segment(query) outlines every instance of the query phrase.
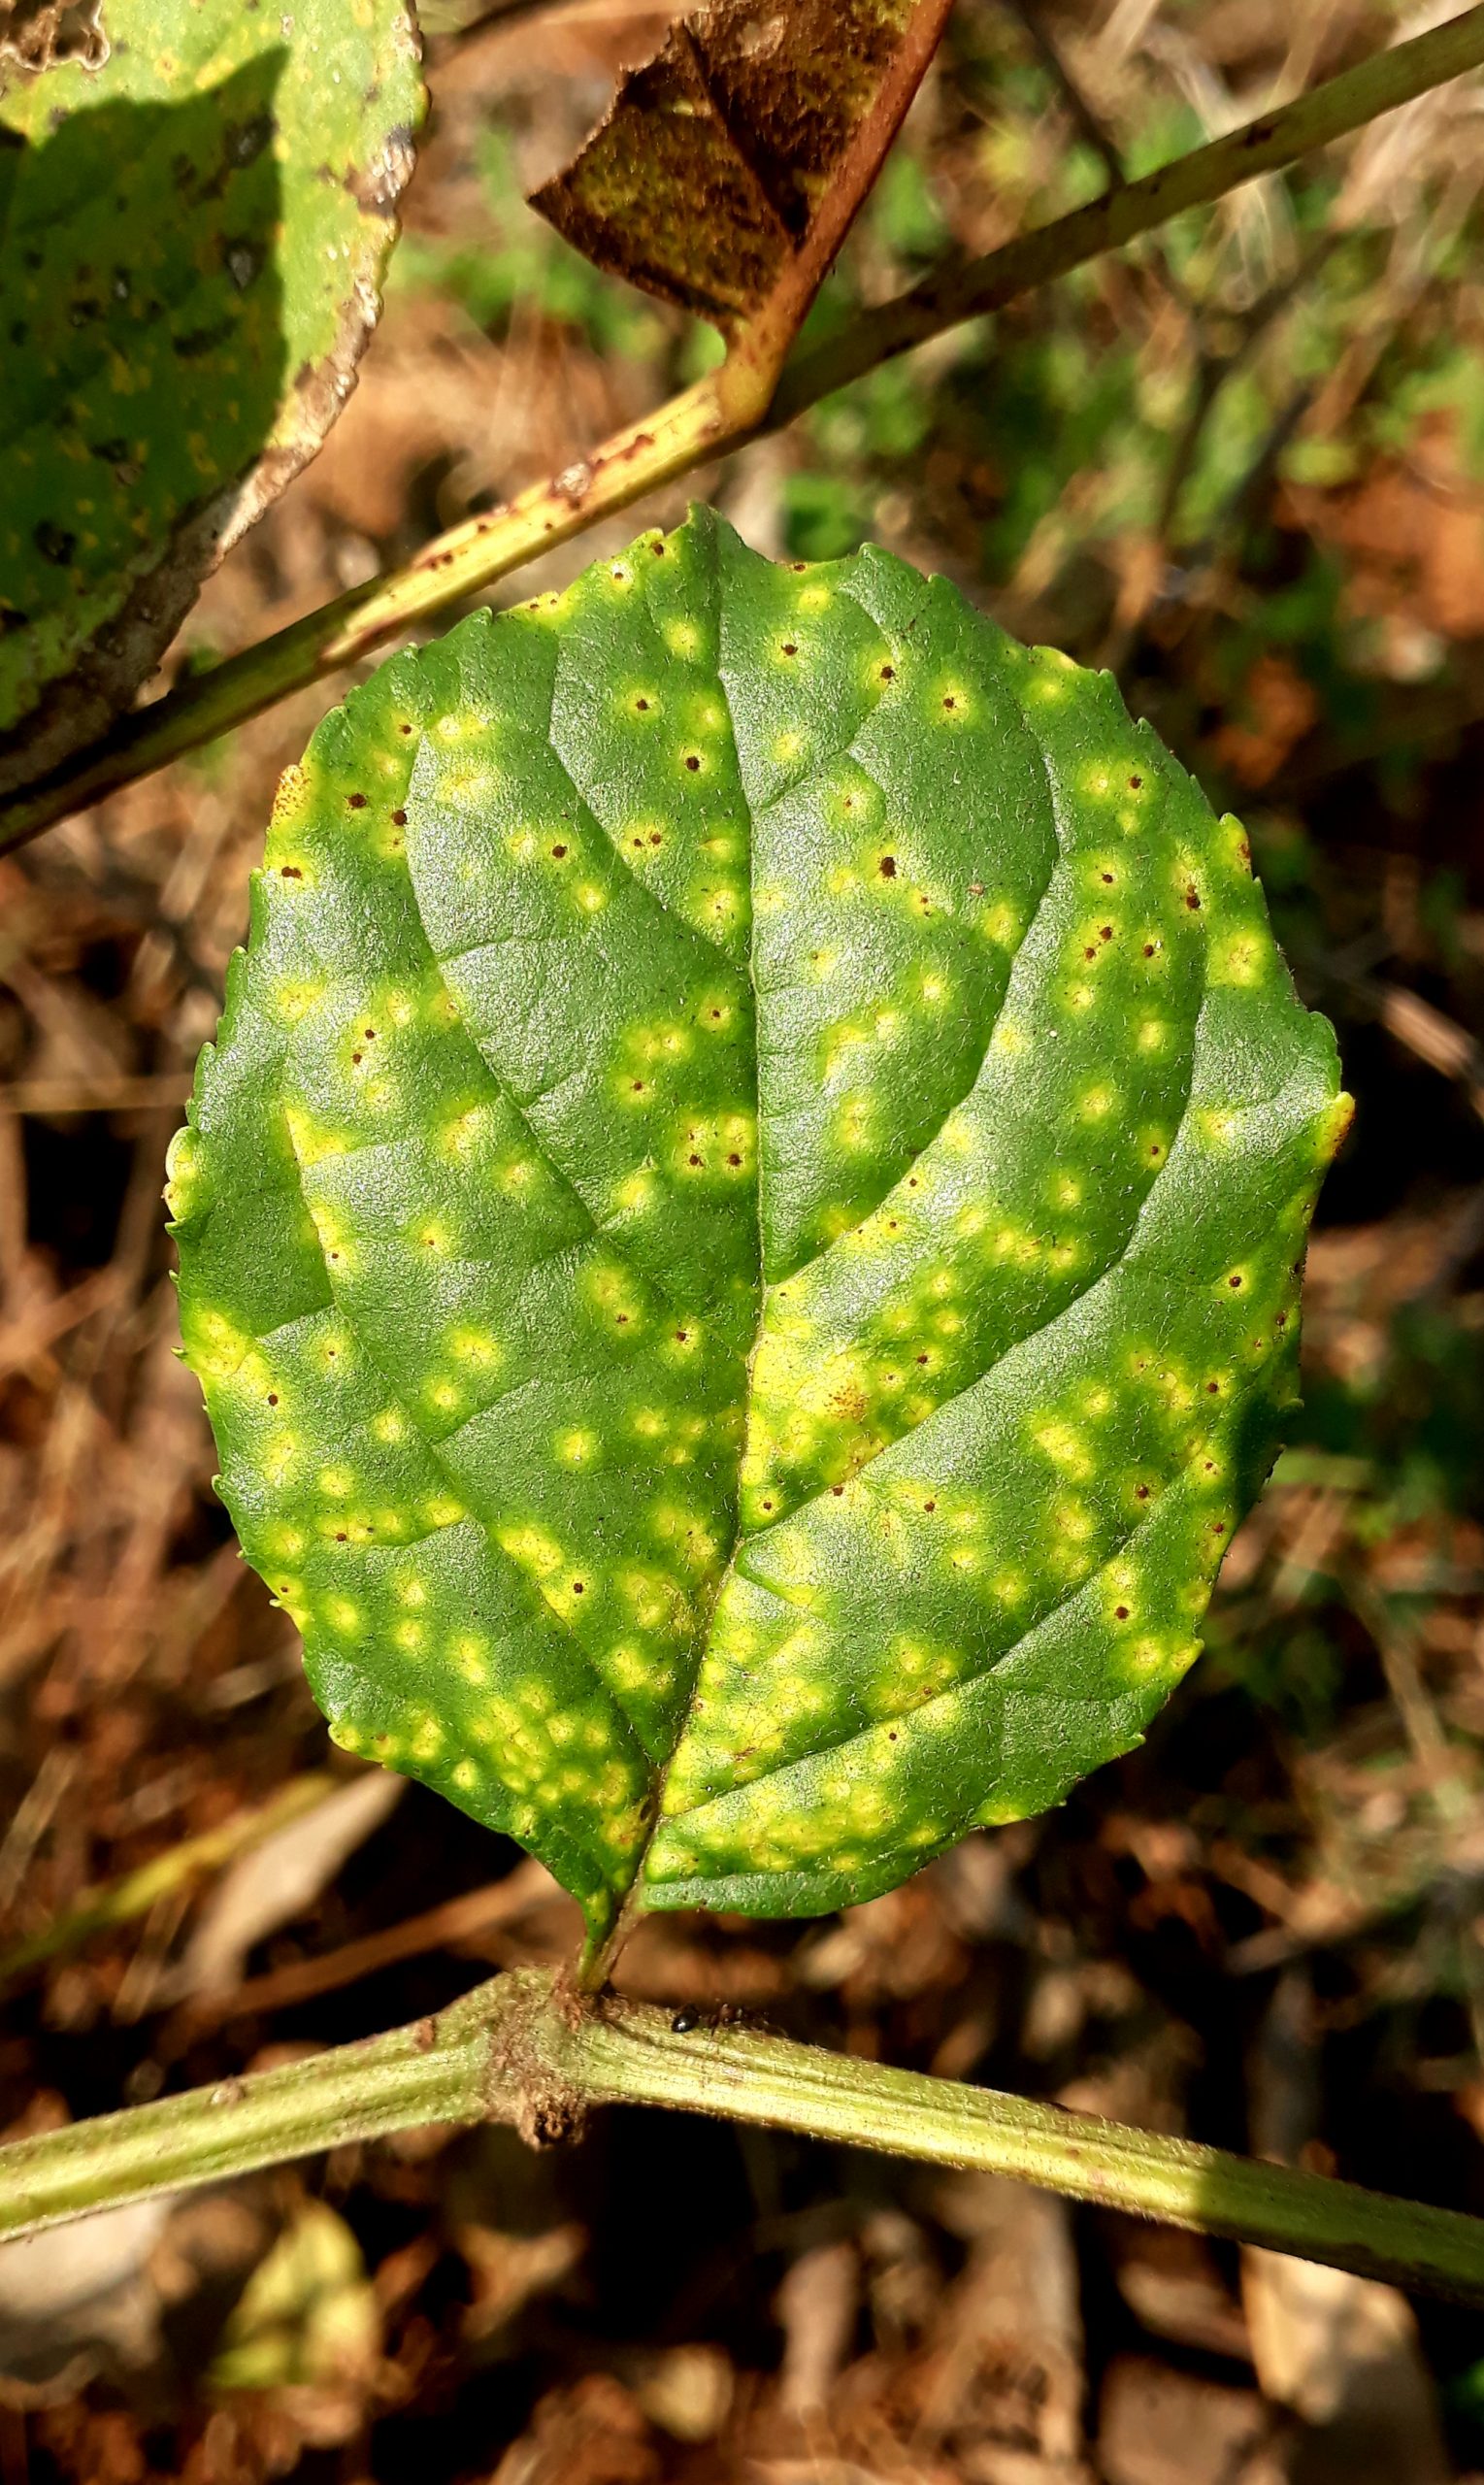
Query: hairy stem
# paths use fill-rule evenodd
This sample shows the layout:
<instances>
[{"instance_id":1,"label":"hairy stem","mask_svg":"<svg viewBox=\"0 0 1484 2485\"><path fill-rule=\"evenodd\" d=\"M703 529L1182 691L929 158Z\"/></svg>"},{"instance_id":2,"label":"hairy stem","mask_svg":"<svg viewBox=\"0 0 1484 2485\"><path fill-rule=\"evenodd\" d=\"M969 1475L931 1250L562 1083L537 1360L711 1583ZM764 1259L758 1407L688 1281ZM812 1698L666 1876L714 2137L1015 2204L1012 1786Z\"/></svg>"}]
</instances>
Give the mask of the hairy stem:
<instances>
[{"instance_id":1,"label":"hairy stem","mask_svg":"<svg viewBox=\"0 0 1484 2485\"><path fill-rule=\"evenodd\" d=\"M1470 2301L1484 2301L1484 2223L1454 2211L1414 2204L1350 2185L993 2091L981 2090L742 2030L676 2035L666 2014L636 2004L612 2001L571 2030L558 2020L555 2057L588 2102L668 2104L945 2166L995 2172L1083 2201L1204 2234L1221 2236Z\"/></svg>"},{"instance_id":2,"label":"hairy stem","mask_svg":"<svg viewBox=\"0 0 1484 2485\"><path fill-rule=\"evenodd\" d=\"M742 2028L677 2032L668 2012L612 1996L582 2007L545 1971L523 1971L493 1980L434 2020L282 2069L0 2148L0 2234L17 2235L101 2208L430 2121L511 2120L530 2138L556 2138L577 2128L587 2108L610 2104L666 2104L956 2168L989 2171L1196 2232L1230 2237L1474 2303L1484 2303L1484 2221L1005 2095L843 2057Z\"/></svg>"},{"instance_id":3,"label":"hairy stem","mask_svg":"<svg viewBox=\"0 0 1484 2485\"><path fill-rule=\"evenodd\" d=\"M820 400L897 355L974 316L989 313L1196 207L1210 205L1255 177L1273 173L1484 61L1484 4L1352 67L1283 107L981 257L950 264L820 346L793 352L765 412L758 409L756 375L734 360L558 476L431 542L409 567L355 589L118 722L103 740L0 809L0 852L13 848L67 813L156 769L494 582L665 482L792 420Z\"/></svg>"},{"instance_id":4,"label":"hairy stem","mask_svg":"<svg viewBox=\"0 0 1484 2485\"><path fill-rule=\"evenodd\" d=\"M0 2236L17 2236L127 2203L227 2177L338 2145L433 2122L472 2123L502 2114L502 2091L491 2070L490 2010L471 2011L467 2003L431 2019L301 2062L16 2141L0 2149Z\"/></svg>"}]
</instances>

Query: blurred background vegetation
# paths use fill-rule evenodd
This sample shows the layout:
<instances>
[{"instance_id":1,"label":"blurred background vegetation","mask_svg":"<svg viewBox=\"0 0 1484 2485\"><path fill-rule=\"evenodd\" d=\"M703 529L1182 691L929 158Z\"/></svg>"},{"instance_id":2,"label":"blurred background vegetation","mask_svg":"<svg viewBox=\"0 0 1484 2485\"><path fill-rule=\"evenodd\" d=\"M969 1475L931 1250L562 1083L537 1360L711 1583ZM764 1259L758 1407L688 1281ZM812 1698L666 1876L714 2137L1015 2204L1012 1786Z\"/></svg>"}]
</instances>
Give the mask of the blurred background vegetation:
<instances>
[{"instance_id":1,"label":"blurred background vegetation","mask_svg":"<svg viewBox=\"0 0 1484 2485\"><path fill-rule=\"evenodd\" d=\"M1242 812L1299 984L1336 1023L1358 1112L1310 1254L1306 1411L1225 1573L1206 1657L1140 1754L1093 1779L1060 1814L973 1842L894 1896L815 1927L656 1922L626 1954L620 1982L690 2009L744 2009L801 2036L1303 2162L1484 2213L1484 86L1466 80L1337 149L883 371L695 483L765 552L824 559L873 537L948 577L1014 630L1108 668L1217 799ZM484 2479L507 2485L873 2485L1344 2483L1484 2475L1484 2326L1477 2318L972 2181L631 2111L557 2158L527 2158L510 2135L420 2136L0 2252L0 2479ZM265 2063L439 2006L490 1967L567 1952L573 1911L538 1868L424 1796L328 1763L290 1632L235 1556L194 1386L180 1371L159 1192L164 1147L216 1009L275 779L329 700L313 692L0 863L0 2110L13 2134ZM381 330L328 447L210 585L172 664L247 643L571 458L705 366L710 337L593 273L528 212L522 194L566 158L668 14L612 0L488 8L426 8L434 109ZM965 0L882 182L812 317L822 333L954 249L982 251L1431 20L1386 0ZM101 1933L74 1918L85 1892L153 1865L152 1897ZM525 594L683 504L670 494L521 577ZM236 1858L209 1872L188 1841L210 1834Z\"/></svg>"}]
</instances>

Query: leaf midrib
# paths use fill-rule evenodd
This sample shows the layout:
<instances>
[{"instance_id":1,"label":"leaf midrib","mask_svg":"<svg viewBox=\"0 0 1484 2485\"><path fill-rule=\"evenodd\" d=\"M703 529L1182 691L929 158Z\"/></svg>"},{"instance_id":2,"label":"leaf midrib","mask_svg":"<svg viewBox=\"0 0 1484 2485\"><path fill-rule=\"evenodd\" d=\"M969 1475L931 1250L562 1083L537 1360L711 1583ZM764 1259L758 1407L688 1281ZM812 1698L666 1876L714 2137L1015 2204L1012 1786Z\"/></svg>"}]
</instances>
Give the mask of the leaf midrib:
<instances>
[{"instance_id":1,"label":"leaf midrib","mask_svg":"<svg viewBox=\"0 0 1484 2485\"><path fill-rule=\"evenodd\" d=\"M945 1107L935 1129L914 1153L913 1164L925 1152L981 1079L995 1034L1006 1007L1019 958L1034 935L1067 856L1062 834L1056 787L1041 741L1009 682L1006 685L1040 771L1055 834L1055 849L1051 863L1007 966L1005 985L989 1026L973 1074L960 1093ZM1172 1141L1138 1208L1129 1232L1116 1253L1056 1311L1006 1346L982 1370L932 1408L931 1413L875 1451L854 1472L853 1481L867 1475L880 1458L972 1390L981 1387L1011 1354L1018 1353L1072 1312L1124 1265L1147 1214L1150 1202L1166 1181L1176 1146ZM625 1898L631 1906L644 1875L648 1859L659 1827L667 1817L683 1818L683 1813L668 1816L663 1811L664 1789L692 1723L695 1685L709 1650L710 1631L723 1593L739 1570L742 1557L746 1548L823 1498L823 1488L806 1496L766 1527L745 1531L738 1525L727 1560L719 1573L704 1634L700 1637L692 1684L670 1756L656 1773L654 1820L644 1839ZM751 1370L764 1337L771 1295L777 1286L791 1281L828 1256L844 1237L835 1237L818 1251L773 1282L764 1277L763 1197L765 1155L761 1143L762 1102L757 1085L757 1034L761 1005L754 973L754 951L748 927L747 973L753 998L755 1097L759 1138L756 1154L759 1241L759 1309L756 1329L747 1359L744 1414L751 1419ZM1014 1654L1033 1631L1042 1630L1086 1584L1081 1580L1024 1630L1010 1647L991 1657L985 1665L959 1677L955 1683L903 1714L915 1714L972 1687ZM745 1782L748 1792L790 1769L845 1748L875 1729L872 1726L854 1729L831 1741L811 1744L808 1754L775 1761ZM1175 1141L1184 1130L1189 1115L1201 1028L1209 997L1208 955L1203 954L1202 997L1191 1031L1189 1062L1184 1091L1175 1124ZM1153 1516L1152 1510L1139 1515L1119 1541L1108 1550L1098 1569L1118 1558ZM718 664L717 684L736 742L725 681ZM851 744L842 747L869 778ZM755 855L755 841L749 836L749 879ZM841 590L862 611L866 610L846 587ZM805 779L809 770L789 782L788 792ZM756 812L748 802L749 828L755 828ZM771 1583L757 1582L770 1594L776 1594ZM875 628L882 631L882 624L867 613ZM743 1453L739 1451L739 1476ZM699 1805L687 1807L691 1811L705 1807Z\"/></svg>"},{"instance_id":2,"label":"leaf midrib","mask_svg":"<svg viewBox=\"0 0 1484 2485\"><path fill-rule=\"evenodd\" d=\"M539 1599L543 1611L561 1626L586 1675L622 1723L648 1773L649 1826L634 1853L627 1880L609 1883L616 1905L628 1915L642 1903L642 1887L654 1839L664 1819L663 1799L669 1775L693 1725L695 1690L709 1650L717 1608L748 1547L773 1531L785 1516L792 1517L822 1498L819 1492L808 1494L765 1528L745 1530L741 1525L739 1505L741 1473L745 1447L745 1431L737 1454L733 1536L724 1561L717 1567L711 1590L701 1613L691 1650L689 1681L675 1723L668 1755L662 1762L651 1761L632 1718L598 1670L569 1617L560 1612L497 1541L490 1516L473 1509L493 1551ZM751 1415L753 1367L766 1331L772 1294L828 1254L841 1238L837 1237L808 1259L771 1281L765 1275L765 1153L763 1147L758 1039L762 1005L755 973L755 947L750 928L743 958L730 956L709 934L680 914L634 870L619 842L595 813L560 756L548 721L546 747L562 768L574 798L598 829L633 888L676 930L685 933L707 956L720 955L734 970L744 974L752 1000L753 1092L757 1133L755 1203L758 1306L752 1340L743 1362L741 1408L745 1421ZM1066 858L1053 779L1042 745L1010 683L1006 687L1040 772L1057 838L1052 861L1007 968L1005 985L970 1078L943 1110L936 1129L913 1153L914 1163L981 1079L994 1033L1008 1001L1016 964L1038 926ZM534 1151L565 1193L580 1209L592 1237L601 1239L646 1286L651 1287L676 1309L680 1309L660 1273L632 1263L599 1219L574 1181L552 1155L550 1147L529 1117L529 1105L539 1099L521 1101L487 1057L472 1031L464 1031L494 1089L516 1117ZM1021 1350L1072 1310L1122 1265L1147 1211L1148 1202L1166 1180L1173 1146L1151 1182L1130 1232L1117 1252L1066 1305L1006 1346L980 1371L933 1409L934 1416L984 1382L1008 1356ZM408 1404L401 1389L384 1371L337 1295L325 1261L324 1273L331 1302L346 1323L368 1362L402 1408L418 1441L465 1508L470 1503L467 1483L442 1458L440 1444L429 1437L415 1408ZM442 959L435 950L410 865L407 880L427 967L445 992L445 969L460 951ZM790 1768L859 1740L858 1728L832 1742L812 1747L808 1754L777 1762L747 1782L749 1788ZM742 792L747 814L749 895L755 897L756 829L759 813L770 807L770 801L756 805ZM935 1700L965 1691L1011 1655L1027 1635L1023 1632L1010 1648L998 1653L982 1668L962 1677ZM1176 1125L1176 1133L1184 1128L1188 1115L1201 1014L1204 1011L1208 988L1204 982L1201 1008L1192 1030L1190 1071ZM725 679L718 661L714 685L725 709L735 755L736 734ZM919 1423L873 1453L856 1474L866 1475L887 1447L894 1447L921 1428ZM1082 1582L1030 1627L1039 1630L1086 1583ZM420 734L409 765L409 791L426 733ZM806 770L783 790L791 791L817 772L817 767ZM853 739L830 753L854 757ZM882 624L868 613L867 619L891 644ZM849 596L863 613L866 609L855 596ZM1117 1558L1117 1546L1105 1558ZM1139 1530L1138 1521L1129 1539Z\"/></svg>"}]
</instances>

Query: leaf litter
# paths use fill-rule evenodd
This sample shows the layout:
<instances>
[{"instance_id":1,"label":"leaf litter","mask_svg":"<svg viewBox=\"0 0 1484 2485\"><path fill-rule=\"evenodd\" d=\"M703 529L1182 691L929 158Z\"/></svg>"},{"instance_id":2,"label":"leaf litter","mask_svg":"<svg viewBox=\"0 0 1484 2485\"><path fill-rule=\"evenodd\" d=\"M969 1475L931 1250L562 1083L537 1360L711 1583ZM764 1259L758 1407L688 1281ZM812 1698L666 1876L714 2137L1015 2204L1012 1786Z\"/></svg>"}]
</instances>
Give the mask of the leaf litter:
<instances>
[{"instance_id":1,"label":"leaf litter","mask_svg":"<svg viewBox=\"0 0 1484 2485\"><path fill-rule=\"evenodd\" d=\"M1283 1961L1303 1961L1317 1988L1321 2162L1396 2189L1477 2203L1482 2092L1460 2002L1481 1875L1466 1831L1440 1819L1350 1590L1368 1581L1416 1636L1425 1689L1470 1793L1484 1722L1474 1652L1484 1562L1469 1410L1479 1322L1468 1095L1312 966L1384 938L1393 977L1476 1028L1477 895L1466 886L1445 936L1428 894L1433 865L1463 850L1460 780L1430 761L1402 828L1352 783L1308 812L1312 938L1281 898L1286 941L1313 996L1335 1015L1369 1108L1311 1257L1307 1310L1309 1429L1238 1541L1217 1608L1208 1693L1054 1817L973 1840L906 1888L815 1927L653 1918L624 1954L629 1988L699 2012L742 2009L816 2039L1246 2145L1246 2037ZM784 2141L628 2116L572 2165L527 2158L509 2137L413 2139L173 2210L150 2279L184 2342L140 2383L82 2379L46 2406L7 2386L8 2441L22 2428L36 2471L92 2478L284 2474L336 2433L369 2474L576 2478L1046 2479L1041 2363L1068 2332L1000 2315L978 2338L959 2280L975 2247L941 2194L906 2173ZM244 735L219 777L158 780L6 869L3 1068L36 1101L2 1118L4 1621L7 1935L34 1931L81 1893L274 1793L323 1751L290 1635L237 1560L209 1489L214 1456L171 1344L155 1198L163 1150L241 927L241 879L275 779L315 721L308 702ZM191 1897L51 1964L40 1988L7 2005L3 2057L10 2126L108 2108L167 2079L229 2078L280 2046L335 2042L436 2005L499 1962L571 1954L574 1911L547 1890L466 1938L446 1906L498 1887L486 1837L415 1789L307 1918L268 1936L248 1974L322 1967L323 1986L160 2051L171 2014L114 2017L120 1987L181 1955L198 1911ZM388 332L385 396L371 377L348 415L405 478L396 509L359 485L348 429L338 499L316 466L210 588L197 628L229 641L290 617L427 509L541 470L610 427L615 366L560 320L482 335L450 295L421 295ZM1323 2440L1262 2402L1233 2265L1224 2253L1081 2212L1070 2221L1087 2362L1076 2460L1138 2485L1265 2472ZM383 2360L358 2398L202 2402L191 2382L295 2200L323 2197L350 2227L381 2305ZM781 2418L779 2289L789 2268L844 2237L855 2252L857 2320L821 2415ZM515 26L470 41L447 97L437 199L478 207L471 142L482 112L539 116L538 80L502 87ZM909 518L928 565L977 560L971 448L939 398L940 431ZM1475 2348L1447 2314L1421 2312L1423 2359L1448 2399L1452 2472L1478 2468L1478 2438L1458 2411ZM1221 78L1266 77L1273 36L1200 29ZM462 376L430 441L413 376L427 353ZM582 32L587 78L608 76L624 31ZM1280 825L1259 846L1267 879L1295 852ZM189 2219L230 2207L245 2223L209 2240ZM1057 126L1049 101L1021 123L1039 149ZM421 1918L433 1948L397 1953L398 1928ZM1040 631L1091 652L1073 613ZM495 441L489 408L502 391L511 446Z\"/></svg>"}]
</instances>

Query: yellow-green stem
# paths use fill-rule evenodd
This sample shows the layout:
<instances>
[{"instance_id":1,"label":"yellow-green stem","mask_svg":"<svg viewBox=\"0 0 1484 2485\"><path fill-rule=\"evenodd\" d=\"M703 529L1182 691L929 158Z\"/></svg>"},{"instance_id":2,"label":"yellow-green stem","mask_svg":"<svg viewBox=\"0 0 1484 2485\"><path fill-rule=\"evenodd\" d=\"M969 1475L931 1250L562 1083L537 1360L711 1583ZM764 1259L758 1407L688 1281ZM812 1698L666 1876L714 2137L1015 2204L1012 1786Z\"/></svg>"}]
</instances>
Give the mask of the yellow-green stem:
<instances>
[{"instance_id":1,"label":"yellow-green stem","mask_svg":"<svg viewBox=\"0 0 1484 2485\"><path fill-rule=\"evenodd\" d=\"M511 2121L531 2139L555 2139L577 2129L588 2108L614 2104L666 2104L949 2167L989 2171L1192 2231L1231 2237L1472 2303L1484 2303L1484 2221L1008 2096L838 2055L742 2028L677 2030L669 2012L612 1996L582 2005L546 1971L520 1971L480 1988L436 2019L294 2065L0 2148L0 2234L18 2235L99 2209L427 2122Z\"/></svg>"},{"instance_id":2,"label":"yellow-green stem","mask_svg":"<svg viewBox=\"0 0 1484 2485\"><path fill-rule=\"evenodd\" d=\"M1484 61L1484 4L1369 58L1269 115L986 255L944 268L821 346L793 352L766 408L748 356L737 358L555 478L437 539L405 569L356 589L121 720L105 739L0 809L0 852L15 847L56 820L238 725L290 693L367 655L374 647L493 584L544 550L571 539L646 493L795 416L886 360L969 319L997 309L1193 208L1211 204L1252 179L1276 172Z\"/></svg>"}]
</instances>

